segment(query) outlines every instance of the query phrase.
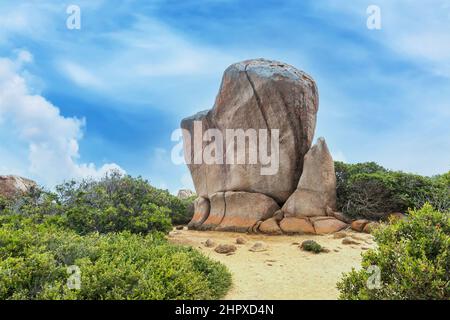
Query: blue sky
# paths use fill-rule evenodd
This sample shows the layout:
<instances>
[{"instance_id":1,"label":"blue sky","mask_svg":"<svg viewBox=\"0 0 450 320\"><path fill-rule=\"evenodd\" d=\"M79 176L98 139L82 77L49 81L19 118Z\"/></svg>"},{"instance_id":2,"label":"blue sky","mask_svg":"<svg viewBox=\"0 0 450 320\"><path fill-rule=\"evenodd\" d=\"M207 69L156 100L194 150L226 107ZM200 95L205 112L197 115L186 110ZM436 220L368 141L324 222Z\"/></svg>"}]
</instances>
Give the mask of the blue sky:
<instances>
[{"instance_id":1,"label":"blue sky","mask_svg":"<svg viewBox=\"0 0 450 320\"><path fill-rule=\"evenodd\" d=\"M182 1L60 1L40 0L36 1L1 1L0 6L0 174L18 174L32 178L49 187L66 179L100 175L110 168L120 168L130 174L146 177L155 185L173 191L192 186L186 166L172 164L170 154L174 143L169 139L182 118L212 106L219 87L222 74L228 65L245 59L262 57L286 62L309 73L318 83L320 101L316 137L324 136L335 158L349 162L375 161L389 168L430 175L450 170L450 4L449 0L293 1L186 0ZM81 30L68 30L66 8L72 3L81 7ZM366 8L373 3L381 8L381 30L368 30Z\"/></svg>"}]
</instances>

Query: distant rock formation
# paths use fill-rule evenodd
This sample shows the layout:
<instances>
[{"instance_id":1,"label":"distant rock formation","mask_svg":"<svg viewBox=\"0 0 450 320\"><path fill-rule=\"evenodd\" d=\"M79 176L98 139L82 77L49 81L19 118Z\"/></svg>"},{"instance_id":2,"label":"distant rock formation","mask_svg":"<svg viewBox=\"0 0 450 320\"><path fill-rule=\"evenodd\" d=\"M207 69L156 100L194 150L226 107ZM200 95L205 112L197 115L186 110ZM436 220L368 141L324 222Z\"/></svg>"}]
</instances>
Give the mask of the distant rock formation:
<instances>
[{"instance_id":1,"label":"distant rock formation","mask_svg":"<svg viewBox=\"0 0 450 320\"><path fill-rule=\"evenodd\" d=\"M180 189L178 192L177 197L183 200L191 197L196 195L197 194L193 191L188 189Z\"/></svg>"},{"instance_id":2,"label":"distant rock formation","mask_svg":"<svg viewBox=\"0 0 450 320\"><path fill-rule=\"evenodd\" d=\"M37 187L37 184L33 181L22 177L11 175L0 175L0 196L10 199L25 193L29 191L33 188Z\"/></svg>"},{"instance_id":3,"label":"distant rock formation","mask_svg":"<svg viewBox=\"0 0 450 320\"><path fill-rule=\"evenodd\" d=\"M338 231L348 226L346 222L337 219L339 213L334 214L336 203L336 180L333 160L324 139L320 138L315 146L311 147L315 129L319 98L316 84L310 76L285 63L260 59L236 63L226 69L214 107L210 110L201 112L182 121L185 155L199 198L195 202L195 214L189 225L190 229L248 232L261 232L269 234L302 233L324 234ZM263 171L269 163L255 156L264 144L273 147L265 156L267 161L272 156L278 157L278 169L266 175ZM241 130L241 142L244 146L243 161L235 161L235 157L239 152L239 136L235 140L236 130ZM211 154L214 161L204 161L204 154ZM228 131L232 131L231 141L227 141ZM257 133L270 132L267 138Z\"/></svg>"}]
</instances>

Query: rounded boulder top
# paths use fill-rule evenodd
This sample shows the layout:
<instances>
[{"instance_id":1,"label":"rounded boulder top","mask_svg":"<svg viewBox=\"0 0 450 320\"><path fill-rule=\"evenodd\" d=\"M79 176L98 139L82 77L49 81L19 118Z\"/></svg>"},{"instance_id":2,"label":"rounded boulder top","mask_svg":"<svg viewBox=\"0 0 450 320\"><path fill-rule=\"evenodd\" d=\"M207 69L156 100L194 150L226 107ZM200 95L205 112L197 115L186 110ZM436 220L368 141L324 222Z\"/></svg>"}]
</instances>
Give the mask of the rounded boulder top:
<instances>
[{"instance_id":1,"label":"rounded boulder top","mask_svg":"<svg viewBox=\"0 0 450 320\"><path fill-rule=\"evenodd\" d=\"M272 80L288 80L304 82L306 84L313 85L316 90L315 82L311 76L304 72L296 68L289 64L278 61L260 58L258 59L254 59L246 60L241 62L235 63L228 67L225 71L225 75L229 73L238 72L249 72L258 76L262 78L266 78Z\"/></svg>"}]
</instances>

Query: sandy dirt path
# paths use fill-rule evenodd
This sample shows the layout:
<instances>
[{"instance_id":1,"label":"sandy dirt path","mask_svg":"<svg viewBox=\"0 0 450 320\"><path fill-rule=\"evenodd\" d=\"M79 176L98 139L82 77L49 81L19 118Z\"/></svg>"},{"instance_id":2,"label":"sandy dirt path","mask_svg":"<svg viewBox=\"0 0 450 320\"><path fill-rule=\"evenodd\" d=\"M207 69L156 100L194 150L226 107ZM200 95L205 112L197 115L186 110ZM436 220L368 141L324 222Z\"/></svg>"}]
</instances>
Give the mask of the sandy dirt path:
<instances>
[{"instance_id":1,"label":"sandy dirt path","mask_svg":"<svg viewBox=\"0 0 450 320\"><path fill-rule=\"evenodd\" d=\"M339 294L335 284L341 277L342 273L350 271L352 267L359 268L363 251L375 246L371 235L344 231L351 237L359 238L359 245L342 245L342 239L334 239L332 235L319 236L315 235L280 236L250 235L227 232L213 232L182 230L173 230L169 236L170 241L174 243L193 246L211 258L221 262L227 266L233 275L233 286L225 298L229 300L238 299L262 300L267 299L337 299ZM237 248L235 254L229 256L216 253L213 248L206 248L203 243L209 238L217 244L235 244ZM303 251L299 248L299 244L308 239L314 240L331 251L327 253L316 254ZM252 252L248 249L257 241L262 241L268 246L268 250L263 252ZM243 245L237 245L236 240L239 236L246 239L247 243Z\"/></svg>"}]
</instances>

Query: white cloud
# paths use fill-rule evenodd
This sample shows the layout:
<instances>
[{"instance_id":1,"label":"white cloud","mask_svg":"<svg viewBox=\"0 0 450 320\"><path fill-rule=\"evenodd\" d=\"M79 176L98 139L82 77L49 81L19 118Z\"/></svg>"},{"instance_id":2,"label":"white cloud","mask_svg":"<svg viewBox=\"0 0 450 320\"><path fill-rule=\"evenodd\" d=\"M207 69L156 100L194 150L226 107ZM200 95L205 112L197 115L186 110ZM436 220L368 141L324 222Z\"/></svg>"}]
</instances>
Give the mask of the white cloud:
<instances>
[{"instance_id":1,"label":"white cloud","mask_svg":"<svg viewBox=\"0 0 450 320\"><path fill-rule=\"evenodd\" d=\"M82 129L85 123L84 119L65 117L60 114L60 109L40 95L30 93L26 80L20 73L24 71L21 66L25 62L33 60L30 53L21 50L17 59L0 58L0 133L8 139L8 145L25 146L28 150L28 167L20 169L23 173L37 178L39 182L48 185L53 185L65 179L91 177L98 177L104 175L109 169L116 169L121 170L117 164L106 164L97 169L93 163L78 163L79 156L79 142L82 137ZM7 167L8 164L2 163L3 158L0 158L0 166Z\"/></svg>"}]
</instances>

